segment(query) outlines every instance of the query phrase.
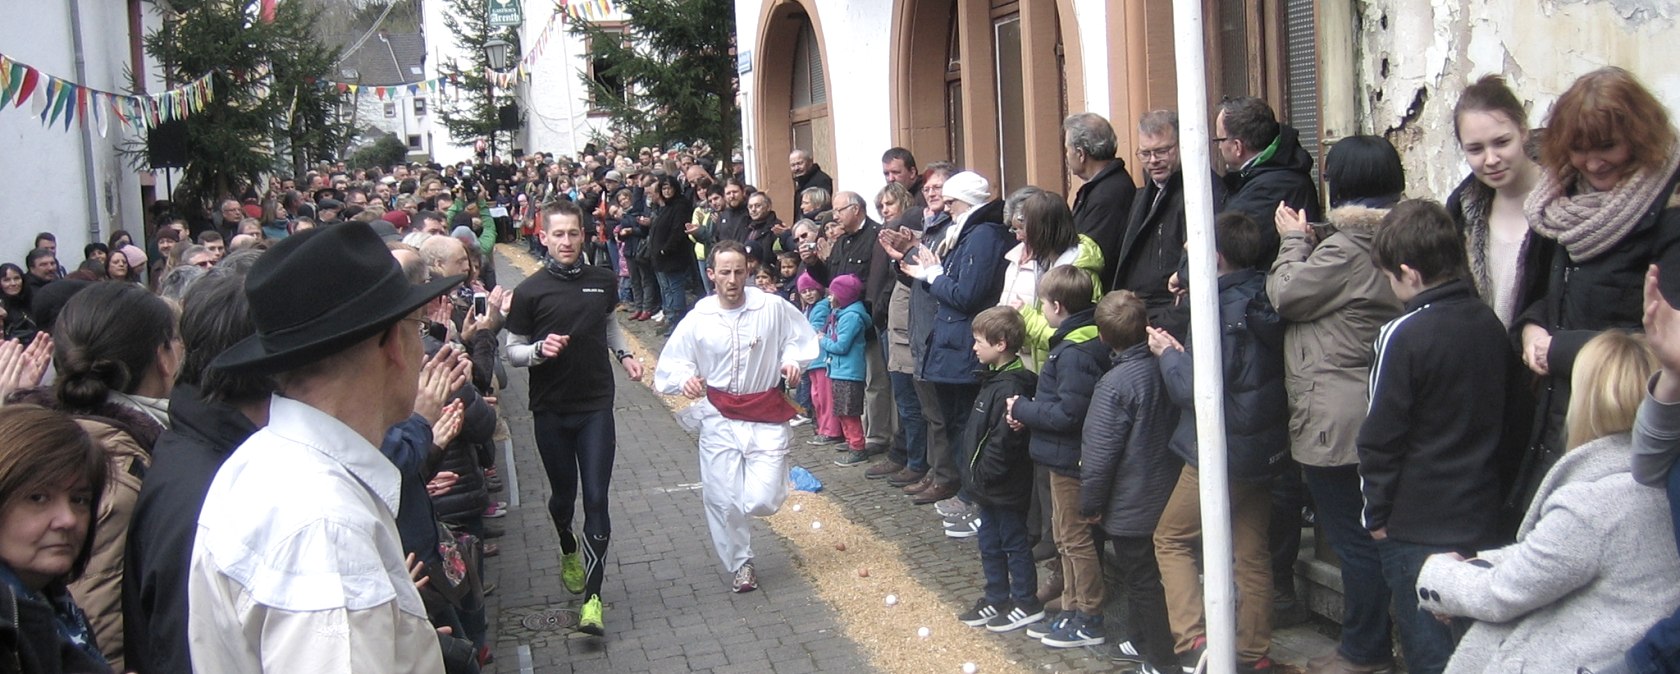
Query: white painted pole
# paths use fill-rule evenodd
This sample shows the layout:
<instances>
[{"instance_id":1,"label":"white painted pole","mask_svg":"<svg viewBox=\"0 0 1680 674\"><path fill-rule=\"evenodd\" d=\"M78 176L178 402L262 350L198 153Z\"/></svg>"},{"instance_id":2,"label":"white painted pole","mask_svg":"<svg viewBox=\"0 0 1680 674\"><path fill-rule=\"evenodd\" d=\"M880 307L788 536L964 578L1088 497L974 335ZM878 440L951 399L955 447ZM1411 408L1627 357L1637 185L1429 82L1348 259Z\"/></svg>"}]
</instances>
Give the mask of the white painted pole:
<instances>
[{"instance_id":1,"label":"white painted pole","mask_svg":"<svg viewBox=\"0 0 1680 674\"><path fill-rule=\"evenodd\" d=\"M1189 296L1192 318L1192 340L1204 573L1204 601L1207 638L1206 661L1208 674L1235 674L1235 600L1223 401L1222 360L1217 303L1216 249L1214 243L1210 145L1202 7L1201 0L1173 0L1180 129L1179 145L1183 164L1188 246Z\"/></svg>"}]
</instances>

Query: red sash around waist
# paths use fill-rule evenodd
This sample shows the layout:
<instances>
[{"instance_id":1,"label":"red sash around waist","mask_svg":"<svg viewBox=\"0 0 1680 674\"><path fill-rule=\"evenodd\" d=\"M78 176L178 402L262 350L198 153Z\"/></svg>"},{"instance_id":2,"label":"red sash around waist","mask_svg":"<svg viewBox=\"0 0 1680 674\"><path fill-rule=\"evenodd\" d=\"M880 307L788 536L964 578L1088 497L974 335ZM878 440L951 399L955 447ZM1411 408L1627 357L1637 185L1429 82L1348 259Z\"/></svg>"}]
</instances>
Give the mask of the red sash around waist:
<instances>
[{"instance_id":1,"label":"red sash around waist","mask_svg":"<svg viewBox=\"0 0 1680 674\"><path fill-rule=\"evenodd\" d=\"M796 416L796 410L788 401L785 395L777 388L751 394L734 394L712 387L707 387L707 399L724 417L734 420L761 423L785 423Z\"/></svg>"}]
</instances>

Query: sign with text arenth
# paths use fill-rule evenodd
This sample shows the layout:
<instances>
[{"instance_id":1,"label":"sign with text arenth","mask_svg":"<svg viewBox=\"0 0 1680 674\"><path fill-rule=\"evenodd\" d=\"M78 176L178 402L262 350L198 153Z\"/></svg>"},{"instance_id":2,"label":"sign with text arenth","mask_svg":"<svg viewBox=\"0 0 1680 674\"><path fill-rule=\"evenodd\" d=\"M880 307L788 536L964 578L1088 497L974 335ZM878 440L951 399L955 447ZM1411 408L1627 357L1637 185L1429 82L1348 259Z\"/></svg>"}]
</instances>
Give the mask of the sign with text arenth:
<instances>
[{"instance_id":1,"label":"sign with text arenth","mask_svg":"<svg viewBox=\"0 0 1680 674\"><path fill-rule=\"evenodd\" d=\"M488 8L489 25L496 27L515 27L523 24L522 10L518 0L488 0Z\"/></svg>"}]
</instances>

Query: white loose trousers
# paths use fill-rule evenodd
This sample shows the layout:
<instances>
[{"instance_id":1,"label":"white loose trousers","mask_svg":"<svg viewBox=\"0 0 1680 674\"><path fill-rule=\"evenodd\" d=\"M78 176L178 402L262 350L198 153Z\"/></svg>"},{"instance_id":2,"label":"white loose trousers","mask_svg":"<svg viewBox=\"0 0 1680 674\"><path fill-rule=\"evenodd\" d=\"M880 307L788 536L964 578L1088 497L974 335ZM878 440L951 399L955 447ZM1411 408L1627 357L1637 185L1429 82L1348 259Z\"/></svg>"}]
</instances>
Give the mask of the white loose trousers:
<instances>
[{"instance_id":1,"label":"white loose trousers","mask_svg":"<svg viewBox=\"0 0 1680 674\"><path fill-rule=\"evenodd\" d=\"M684 381L700 376L709 387L739 395L759 393L779 386L783 365L801 369L818 354L817 337L800 311L780 298L747 287L742 307L723 310L716 295L702 299L677 327L661 353L654 374L654 389L668 395L681 394ZM715 549L726 568L733 573L752 558L749 516L766 516L777 512L787 495L787 465L790 437L788 424L758 423L725 418L704 398L676 414L679 422L690 431L699 433L699 457L706 514Z\"/></svg>"},{"instance_id":2,"label":"white loose trousers","mask_svg":"<svg viewBox=\"0 0 1680 674\"><path fill-rule=\"evenodd\" d=\"M718 557L728 571L733 572L753 557L749 516L763 517L775 514L786 499L788 492L787 456L789 452L790 430L786 424L769 424L733 420L712 413L704 422L704 429L699 437L699 461L707 522Z\"/></svg>"}]
</instances>

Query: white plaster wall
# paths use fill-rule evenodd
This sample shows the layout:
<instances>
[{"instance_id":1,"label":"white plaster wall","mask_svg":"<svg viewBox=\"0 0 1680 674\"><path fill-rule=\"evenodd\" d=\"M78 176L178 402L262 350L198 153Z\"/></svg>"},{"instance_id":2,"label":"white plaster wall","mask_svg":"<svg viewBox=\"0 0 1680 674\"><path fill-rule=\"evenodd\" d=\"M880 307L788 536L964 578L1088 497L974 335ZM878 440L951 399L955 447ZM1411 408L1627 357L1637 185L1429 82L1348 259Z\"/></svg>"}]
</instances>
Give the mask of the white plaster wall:
<instances>
[{"instance_id":1,"label":"white plaster wall","mask_svg":"<svg viewBox=\"0 0 1680 674\"><path fill-rule=\"evenodd\" d=\"M890 54L892 0L817 0L817 18L821 25L829 107L835 143L834 160L822 168L834 178L837 190L858 192L870 200L885 183L880 171L880 154L892 146L890 100L891 95ZM744 157L750 172L757 170L756 138L752 137L757 70L742 77L740 99L742 111ZM758 40L761 0L736 0L738 51L752 50L756 59L760 57ZM773 167L785 166L785 158L769 158L767 164ZM759 176L749 174L749 180L760 180Z\"/></svg>"},{"instance_id":2,"label":"white plaster wall","mask_svg":"<svg viewBox=\"0 0 1680 674\"><path fill-rule=\"evenodd\" d=\"M1673 70L1671 46L1680 40L1680 0L1488 0L1466 3L1455 0L1363 0L1359 48L1361 55L1358 72L1365 132L1388 135L1405 158L1411 195L1443 199L1469 171L1460 155L1452 129L1451 110L1464 86L1487 73L1502 73L1529 109L1531 126L1541 126L1552 103L1580 75L1608 64L1624 67L1635 73L1673 113L1680 111L1680 73ZM1421 109L1407 114L1421 91L1427 98Z\"/></svg>"},{"instance_id":3,"label":"white plaster wall","mask_svg":"<svg viewBox=\"0 0 1680 674\"><path fill-rule=\"evenodd\" d=\"M891 91L890 55L892 0L819 0L817 4L825 37L828 99L834 132L835 166L825 169L833 176L837 190L859 192L869 202L885 183L881 171L880 155L892 146L890 101ZM770 166L786 166L784 157L780 162L771 157Z\"/></svg>"},{"instance_id":4,"label":"white plaster wall","mask_svg":"<svg viewBox=\"0 0 1680 674\"><path fill-rule=\"evenodd\" d=\"M426 0L423 4L422 30L425 34L427 55L425 66L425 78L430 79L440 76L443 66L452 60L464 64L468 61L462 54L452 33L448 29L442 17L450 11L447 3L442 0ZM458 145L441 122L432 129L431 145L433 160L438 163L449 164L472 159L471 139L466 140L466 146ZM454 87L449 87L444 95L432 101L432 115L439 115L449 99L455 98Z\"/></svg>"},{"instance_id":5,"label":"white plaster wall","mask_svg":"<svg viewBox=\"0 0 1680 674\"><path fill-rule=\"evenodd\" d=\"M410 156L428 154L427 140L432 130L430 121L435 115L436 96L424 95L417 97L404 94L382 100L372 93L371 88L362 90L356 95L357 113L356 124L357 128L375 127L379 131L372 133L365 133L352 144L352 151L369 144L385 133L393 134L406 145L409 135L419 135L421 139L420 149L410 149ZM419 116L414 115L414 105L417 98L425 98L427 105L427 115ZM385 117L384 107L388 100L395 105L395 117Z\"/></svg>"},{"instance_id":6,"label":"white plaster wall","mask_svg":"<svg viewBox=\"0 0 1680 674\"><path fill-rule=\"evenodd\" d=\"M754 71L739 75L736 97L742 124L740 142L749 184L759 182L760 178L757 174L757 139L755 133L755 114L754 105L759 73L756 63L759 50L758 37L761 12L764 3L760 0L734 0L737 54L751 54L754 61ZM713 148L721 161L727 161L731 152L730 148ZM825 167L832 177L838 167Z\"/></svg>"},{"instance_id":7,"label":"white plaster wall","mask_svg":"<svg viewBox=\"0 0 1680 674\"><path fill-rule=\"evenodd\" d=\"M585 41L570 34L565 24L556 24L543 51L531 68L530 80L518 87L516 92L525 117L525 127L519 145L527 152L552 152L559 156L574 156L587 144L594 133L605 128L605 117L588 117L588 89L580 79L588 67ZM524 7L526 23L521 32L521 44L526 52L533 49L555 7L553 0L526 0ZM607 20L626 20L621 14Z\"/></svg>"},{"instance_id":8,"label":"white plaster wall","mask_svg":"<svg viewBox=\"0 0 1680 674\"><path fill-rule=\"evenodd\" d=\"M83 138L75 121L66 131L61 121L52 127L44 126L25 106L0 109L0 175L6 175L7 187L0 191L0 211L12 215L0 229L0 260L21 264L38 230L56 233L63 263L70 268L81 262L81 247L92 239L102 241L114 229L128 229L139 239L142 212L138 177L117 151L123 137L113 122L104 137L91 133L97 234L90 234L83 179L84 171ZM127 91L125 74L129 61L126 3L114 2L80 2L86 78L78 80L75 71L67 0L45 0L33 3L14 3L7 21L0 22L0 42L7 55L56 76L107 91Z\"/></svg>"},{"instance_id":9,"label":"white plaster wall","mask_svg":"<svg viewBox=\"0 0 1680 674\"><path fill-rule=\"evenodd\" d=\"M1074 0L1074 13L1079 35L1083 67L1085 110L1069 110L1069 114L1080 112L1092 112L1111 119L1110 96L1108 28L1106 0Z\"/></svg>"}]
</instances>

